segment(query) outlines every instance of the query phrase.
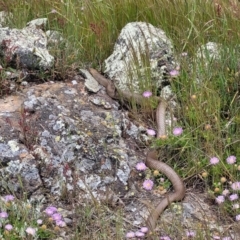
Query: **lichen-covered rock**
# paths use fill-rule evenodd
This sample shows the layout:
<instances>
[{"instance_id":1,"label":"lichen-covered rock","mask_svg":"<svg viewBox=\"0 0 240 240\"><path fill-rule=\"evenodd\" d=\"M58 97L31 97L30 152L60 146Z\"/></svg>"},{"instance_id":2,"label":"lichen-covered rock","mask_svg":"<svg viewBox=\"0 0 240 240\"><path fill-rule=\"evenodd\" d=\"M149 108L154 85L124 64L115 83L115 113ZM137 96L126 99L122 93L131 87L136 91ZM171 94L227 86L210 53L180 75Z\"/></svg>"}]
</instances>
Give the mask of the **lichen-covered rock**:
<instances>
[{"instance_id":1,"label":"lichen-covered rock","mask_svg":"<svg viewBox=\"0 0 240 240\"><path fill-rule=\"evenodd\" d=\"M37 69L49 69L53 66L54 62L54 57L50 55L47 49L47 38L45 34L42 30L37 28L34 26L30 26L20 29L0 28L0 44L1 50L0 55L2 55L6 64L10 65L16 68Z\"/></svg>"},{"instance_id":2,"label":"lichen-covered rock","mask_svg":"<svg viewBox=\"0 0 240 240\"><path fill-rule=\"evenodd\" d=\"M1 170L1 174L8 183L5 187L11 188L11 191L16 191L20 188L16 184L19 175L22 176L23 185L26 192L31 192L32 196L36 198L35 191L40 187L45 189L56 199L60 199L66 190L70 194L80 193L78 197L82 200L89 200L93 197L99 201L106 201L111 205L115 201L119 202L119 196L124 196L127 192L128 181L132 167L138 160L137 156L132 157L133 153L128 144L124 142L121 136L124 129L125 115L120 112L114 107L108 110L97 107L88 100L89 96L85 92L84 84L79 82L76 84L70 84L58 83L54 84L48 83L30 88L24 94L22 101L21 108L19 104L20 121L13 126L13 131L20 131L22 137L17 139L15 134L13 139L0 130L0 136L2 136L2 142L0 146L5 153L0 155L0 160L5 163ZM19 158L23 154L21 149L33 157L27 158ZM134 137L137 138L137 129L136 125L135 128ZM131 127L132 122L129 122L127 128ZM28 146L22 149L22 144ZM8 131L5 127L1 129ZM14 189L10 186L16 186Z\"/></svg>"},{"instance_id":3,"label":"lichen-covered rock","mask_svg":"<svg viewBox=\"0 0 240 240\"><path fill-rule=\"evenodd\" d=\"M177 66L173 53L173 46L170 40L166 35L164 31L148 23L142 22L133 22L127 24L122 30L115 44L113 53L105 61L105 69L104 71L107 76L114 81L118 88L122 90L127 89L134 92L138 92L142 90L140 87L140 83L147 80L152 82L153 85L157 88L163 85L161 84L167 81L166 75L167 76L171 70L175 69Z\"/></svg>"},{"instance_id":4,"label":"lichen-covered rock","mask_svg":"<svg viewBox=\"0 0 240 240\"><path fill-rule=\"evenodd\" d=\"M62 34L58 31L52 30L48 30L47 32L46 30L46 34L48 41L48 47L49 45L52 46L58 46L56 45L62 43L64 39Z\"/></svg>"},{"instance_id":5,"label":"lichen-covered rock","mask_svg":"<svg viewBox=\"0 0 240 240\"><path fill-rule=\"evenodd\" d=\"M48 20L47 18L38 18L33 20L32 20L25 25L28 27L34 27L40 29L45 30Z\"/></svg>"},{"instance_id":6,"label":"lichen-covered rock","mask_svg":"<svg viewBox=\"0 0 240 240\"><path fill-rule=\"evenodd\" d=\"M88 71L84 69L80 69L80 73L84 76L85 80L85 85L88 90L95 93L99 91L101 87L98 83Z\"/></svg>"},{"instance_id":7,"label":"lichen-covered rock","mask_svg":"<svg viewBox=\"0 0 240 240\"><path fill-rule=\"evenodd\" d=\"M7 144L3 143L0 143L0 165L7 165L11 160L15 160L18 156L20 153L18 145L17 147L17 142L13 140L10 140Z\"/></svg>"},{"instance_id":8,"label":"lichen-covered rock","mask_svg":"<svg viewBox=\"0 0 240 240\"><path fill-rule=\"evenodd\" d=\"M222 45L214 42L209 42L199 47L198 51L197 49L197 54L196 54L198 59L200 60L202 58L206 61L204 62L208 61L208 62L216 60L220 60L221 55L220 54L221 46Z\"/></svg>"},{"instance_id":9,"label":"lichen-covered rock","mask_svg":"<svg viewBox=\"0 0 240 240\"><path fill-rule=\"evenodd\" d=\"M27 162L22 161L21 163L20 160L10 161L7 167L3 169L0 169L0 172L1 186L5 188L5 189L9 189L11 192L15 192L17 195L18 191L27 193L28 195L31 194L39 188L42 184L37 165L37 164L33 157L32 161L28 160Z\"/></svg>"}]
</instances>

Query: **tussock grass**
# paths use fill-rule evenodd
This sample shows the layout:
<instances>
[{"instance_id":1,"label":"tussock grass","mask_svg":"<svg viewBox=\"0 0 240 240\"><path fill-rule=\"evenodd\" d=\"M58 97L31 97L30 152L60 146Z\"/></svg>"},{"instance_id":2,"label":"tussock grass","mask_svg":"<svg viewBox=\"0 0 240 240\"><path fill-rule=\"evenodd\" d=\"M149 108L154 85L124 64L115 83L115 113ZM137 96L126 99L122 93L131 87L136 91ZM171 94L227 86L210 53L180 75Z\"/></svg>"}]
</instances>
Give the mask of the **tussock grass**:
<instances>
[{"instance_id":1,"label":"tussock grass","mask_svg":"<svg viewBox=\"0 0 240 240\"><path fill-rule=\"evenodd\" d=\"M110 0L102 1L90 1L86 0L78 1L38 1L34 0L30 2L28 1L15 0L13 1L0 1L0 8L12 12L14 17L10 23L11 27L23 27L29 21L37 17L48 17L49 21L49 28L61 31L70 42L69 46L66 50L68 54L65 56L64 63L68 63L66 66L76 61L83 64L89 63L100 64L111 53L114 43L121 29L128 23L134 21L145 21L163 29L173 41L176 47L177 52L187 51L189 54L193 53L200 44L209 41L216 41L222 43L237 42L238 33L237 28L238 19L231 12L231 10L225 10L223 5L221 12L217 13L213 1L185 1L181 0L171 1L163 0L159 1L149 0L147 2L143 0L138 1L130 0L125 0L118 2Z\"/></svg>"},{"instance_id":2,"label":"tussock grass","mask_svg":"<svg viewBox=\"0 0 240 240\"><path fill-rule=\"evenodd\" d=\"M52 50L57 59L56 71L63 75L73 68L91 65L100 67L103 62L110 54L120 31L127 23L135 21L145 21L163 29L174 44L175 50L177 55L187 51L188 57L179 59L181 68L179 77L172 81L172 87L180 103L181 108L178 113L178 122L184 129L184 134L177 138L172 136L164 141L156 141L156 145L161 149L171 146L172 151L166 157L169 163L171 163L191 187L191 179L199 176L203 185L213 199L219 196L224 189L229 189L232 193L239 193L231 190L231 183L240 181L240 154L239 141L240 137L239 90L240 81L239 38L240 5L238 1L232 0L196 0L191 1L177 0L138 0L123 0L119 1L111 0L97 0L93 1L85 0L64 0L60 1L34 0L30 1L16 0L0 1L0 10L10 11L14 17L9 21L8 26L20 28L24 27L28 21L40 17L47 17L49 21L48 29L59 30L67 41L65 46L57 46ZM209 41L221 43L221 58L217 61L196 58L196 49ZM86 208L86 212L80 213L86 218L75 228L76 234L74 239L87 239L88 235L86 222L90 225L95 224L95 217L88 217L98 213L101 217L101 212ZM107 231L96 232L90 237L93 239L112 239L111 231L100 221L100 228ZM232 209L232 204L237 202L230 202L227 196L223 209L223 215L227 212L232 219L240 213L239 209ZM116 239L123 239L122 224L116 226L117 231L113 234ZM231 155L236 156L237 160L235 164L227 164L226 159ZM220 163L216 165L210 165L210 159L215 156L220 159ZM141 86L149 86L148 82L143 82ZM197 239L202 239L200 230ZM226 178L226 182L221 181L222 177Z\"/></svg>"}]
</instances>

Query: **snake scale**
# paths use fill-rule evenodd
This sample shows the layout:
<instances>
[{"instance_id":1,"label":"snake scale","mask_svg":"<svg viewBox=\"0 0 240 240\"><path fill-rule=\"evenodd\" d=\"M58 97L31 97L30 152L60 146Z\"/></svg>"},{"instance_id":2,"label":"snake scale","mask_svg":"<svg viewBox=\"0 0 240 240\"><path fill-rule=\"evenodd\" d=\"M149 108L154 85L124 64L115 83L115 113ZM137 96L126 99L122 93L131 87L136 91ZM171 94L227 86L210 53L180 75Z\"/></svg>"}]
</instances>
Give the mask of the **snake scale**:
<instances>
[{"instance_id":1,"label":"snake scale","mask_svg":"<svg viewBox=\"0 0 240 240\"><path fill-rule=\"evenodd\" d=\"M170 166L163 162L157 160L157 152L153 150L149 150L147 154L145 165L151 169L155 169L159 171L167 177L171 182L175 191L167 194L159 203L156 208L153 209L148 218L146 222L147 227L153 231L156 226L157 220L166 207L175 201L179 201L183 199L185 195L185 187L182 180L174 170ZM125 100L129 101L134 98L137 103L141 103L143 97L139 94L132 93L128 91L123 91L117 90L113 82L100 74L96 69L90 68L89 71L94 78L98 83L106 88L106 92L111 98L118 99L121 97ZM157 129L157 136L158 138L166 134L165 125L165 115L167 104L165 100L159 97L159 103L156 111Z\"/></svg>"}]
</instances>

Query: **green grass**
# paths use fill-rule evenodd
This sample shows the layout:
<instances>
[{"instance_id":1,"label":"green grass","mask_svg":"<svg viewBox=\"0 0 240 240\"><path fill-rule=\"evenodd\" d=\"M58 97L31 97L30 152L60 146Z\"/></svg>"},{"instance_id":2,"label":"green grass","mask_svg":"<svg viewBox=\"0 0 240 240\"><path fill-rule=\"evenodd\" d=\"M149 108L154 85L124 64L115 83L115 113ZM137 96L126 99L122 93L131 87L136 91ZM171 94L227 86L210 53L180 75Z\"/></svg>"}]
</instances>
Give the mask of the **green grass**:
<instances>
[{"instance_id":1,"label":"green grass","mask_svg":"<svg viewBox=\"0 0 240 240\"><path fill-rule=\"evenodd\" d=\"M128 23L134 21L144 21L163 29L174 44L176 55L186 51L189 55L180 59L181 68L179 77L172 81L172 88L176 94L181 107L178 113L178 122L184 129L184 133L178 137L170 136L165 141L157 140L154 144L159 150L164 150L168 145L172 148L165 157L168 163L173 166L189 186L196 177L202 176L201 181L210 197L214 199L225 189L230 189L230 183L240 181L239 161L240 155L239 141L240 137L240 119L239 88L240 84L239 39L240 4L236 1L221 0L217 1L199 0L186 1L182 0L137 0L106 0L102 1L76 0L54 1L34 0L29 1L17 0L10 0L6 1L0 0L0 10L12 11L13 17L7 26L20 28L24 27L28 21L40 17L47 17L49 21L48 28L60 31L68 43L62 46L57 46L51 50L57 61L54 71L58 73L63 77L70 71L78 67L85 67L90 65L94 67L100 68L105 59L111 54L115 42L122 28ZM101 229L108 229L111 224L107 221L100 222L97 226L95 216L103 214L96 205L83 214L85 226L80 222L75 228L75 239L89 239L87 223L97 230L90 238L94 239L113 239L112 233ZM196 61L196 50L208 41L212 41L221 44L221 58L218 62L209 61L207 68L204 63L208 60ZM239 209L232 210L230 201L226 200L221 209L223 214L227 213L232 219L240 213ZM114 221L114 239L123 239L124 230L119 219ZM231 155L237 156L237 163L232 165L226 164L226 158ZM220 159L220 164L212 166L209 161L214 155ZM146 106L141 110L136 110L142 114L148 111ZM19 224L27 222L25 217L20 217ZM226 178L227 182L221 183L222 177ZM204 239L199 232L197 239ZM143 82L141 86L148 86L148 82ZM21 213L28 217L28 211ZM191 59L192 67L188 67ZM202 81L197 83L198 77Z\"/></svg>"}]
</instances>

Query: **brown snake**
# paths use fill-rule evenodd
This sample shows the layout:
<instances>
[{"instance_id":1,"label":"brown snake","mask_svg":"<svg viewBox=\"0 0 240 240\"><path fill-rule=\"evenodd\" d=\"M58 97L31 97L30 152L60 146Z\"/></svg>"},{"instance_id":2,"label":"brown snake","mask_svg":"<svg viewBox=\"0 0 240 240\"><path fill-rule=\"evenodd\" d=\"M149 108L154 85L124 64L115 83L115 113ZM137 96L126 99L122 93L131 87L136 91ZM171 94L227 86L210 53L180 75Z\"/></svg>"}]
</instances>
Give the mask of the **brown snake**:
<instances>
[{"instance_id":1,"label":"brown snake","mask_svg":"<svg viewBox=\"0 0 240 240\"><path fill-rule=\"evenodd\" d=\"M149 150L147 154L146 161L146 166L152 169L158 170L166 176L172 183L174 190L174 192L166 195L160 202L157 206L150 214L146 222L149 229L153 230L155 229L157 220L166 207L175 201L179 201L183 199L185 195L185 187L182 180L174 170L169 166L167 164L157 160L157 152L153 150ZM141 103L143 97L141 95L129 92L130 91L121 91L116 89L112 81L107 79L94 69L90 68L89 71L98 83L106 88L107 93L111 98L118 99L121 97L126 100L134 99L137 103ZM167 105L166 101L161 98L157 98L160 100L156 111L157 127L158 131L157 132L157 136L158 138L166 134L165 125L165 113Z\"/></svg>"}]
</instances>

